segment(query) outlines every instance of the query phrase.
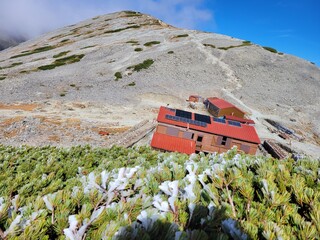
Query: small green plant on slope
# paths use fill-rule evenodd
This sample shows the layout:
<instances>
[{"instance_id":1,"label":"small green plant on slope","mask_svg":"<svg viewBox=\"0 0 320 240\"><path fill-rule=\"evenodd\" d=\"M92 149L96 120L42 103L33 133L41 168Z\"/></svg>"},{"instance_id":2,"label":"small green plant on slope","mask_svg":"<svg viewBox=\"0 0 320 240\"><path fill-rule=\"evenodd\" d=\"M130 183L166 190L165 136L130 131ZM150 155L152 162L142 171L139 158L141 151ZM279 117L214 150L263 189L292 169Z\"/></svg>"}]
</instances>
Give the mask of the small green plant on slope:
<instances>
[{"instance_id":1,"label":"small green plant on slope","mask_svg":"<svg viewBox=\"0 0 320 240\"><path fill-rule=\"evenodd\" d=\"M128 67L127 69L133 69L133 71L137 71L138 72L142 70L143 69L148 69L154 62L154 60L150 59L148 59L139 64Z\"/></svg>"},{"instance_id":2,"label":"small green plant on slope","mask_svg":"<svg viewBox=\"0 0 320 240\"><path fill-rule=\"evenodd\" d=\"M238 45L233 45L226 47L219 47L218 49L224 50L228 50L228 49L240 47L246 46L250 46L253 44L249 41L243 41L242 44Z\"/></svg>"},{"instance_id":3,"label":"small green plant on slope","mask_svg":"<svg viewBox=\"0 0 320 240\"><path fill-rule=\"evenodd\" d=\"M59 58L68 54L70 51L63 51L65 52L61 52L53 56L53 58Z\"/></svg>"},{"instance_id":4,"label":"small green plant on slope","mask_svg":"<svg viewBox=\"0 0 320 240\"><path fill-rule=\"evenodd\" d=\"M277 53L277 50L273 48L264 46L263 48L268 51L272 52L273 53Z\"/></svg>"},{"instance_id":5,"label":"small green plant on slope","mask_svg":"<svg viewBox=\"0 0 320 240\"><path fill-rule=\"evenodd\" d=\"M111 30L106 31L104 32L105 34L112 33L120 32L128 29L133 29L131 28L136 29L141 27L138 25L133 25L131 26L127 26L129 27L122 28Z\"/></svg>"},{"instance_id":6,"label":"small green plant on slope","mask_svg":"<svg viewBox=\"0 0 320 240\"><path fill-rule=\"evenodd\" d=\"M175 53L173 52L175 51L169 51L166 53L171 54Z\"/></svg>"},{"instance_id":7,"label":"small green plant on slope","mask_svg":"<svg viewBox=\"0 0 320 240\"><path fill-rule=\"evenodd\" d=\"M117 81L122 78L122 76L121 72L117 72L113 75L115 76L115 81Z\"/></svg>"},{"instance_id":8,"label":"small green plant on slope","mask_svg":"<svg viewBox=\"0 0 320 240\"><path fill-rule=\"evenodd\" d=\"M190 35L186 34L180 34L182 35L178 35L173 38L179 38L188 37Z\"/></svg>"},{"instance_id":9,"label":"small green plant on slope","mask_svg":"<svg viewBox=\"0 0 320 240\"><path fill-rule=\"evenodd\" d=\"M134 82L132 82L127 85L129 86L135 86L137 84Z\"/></svg>"},{"instance_id":10,"label":"small green plant on slope","mask_svg":"<svg viewBox=\"0 0 320 240\"><path fill-rule=\"evenodd\" d=\"M6 76L1 76L0 74L0 80L2 80L6 79Z\"/></svg>"},{"instance_id":11,"label":"small green plant on slope","mask_svg":"<svg viewBox=\"0 0 320 240\"><path fill-rule=\"evenodd\" d=\"M204 43L203 45L207 47L216 48L216 46L212 44L210 44Z\"/></svg>"},{"instance_id":12,"label":"small green plant on slope","mask_svg":"<svg viewBox=\"0 0 320 240\"><path fill-rule=\"evenodd\" d=\"M72 55L68 57L57 59L51 64L47 65L44 65L37 68L40 70L50 70L55 68L61 66L68 64L73 64L71 63L79 62L84 56L84 54L79 54L81 55Z\"/></svg>"},{"instance_id":13,"label":"small green plant on slope","mask_svg":"<svg viewBox=\"0 0 320 240\"><path fill-rule=\"evenodd\" d=\"M151 42L147 42L143 45L146 46L147 46L147 47L155 45L160 44L160 41L149 41Z\"/></svg>"},{"instance_id":14,"label":"small green plant on slope","mask_svg":"<svg viewBox=\"0 0 320 240\"><path fill-rule=\"evenodd\" d=\"M11 59L21 57L30 55L42 52L48 51L53 49L57 47L55 46L46 46L44 47L36 48L36 49L28 51L24 51L24 53L12 56L11 58L10 56Z\"/></svg>"},{"instance_id":15,"label":"small green plant on slope","mask_svg":"<svg viewBox=\"0 0 320 240\"><path fill-rule=\"evenodd\" d=\"M135 48L134 51L139 52L144 50L141 48Z\"/></svg>"}]
</instances>

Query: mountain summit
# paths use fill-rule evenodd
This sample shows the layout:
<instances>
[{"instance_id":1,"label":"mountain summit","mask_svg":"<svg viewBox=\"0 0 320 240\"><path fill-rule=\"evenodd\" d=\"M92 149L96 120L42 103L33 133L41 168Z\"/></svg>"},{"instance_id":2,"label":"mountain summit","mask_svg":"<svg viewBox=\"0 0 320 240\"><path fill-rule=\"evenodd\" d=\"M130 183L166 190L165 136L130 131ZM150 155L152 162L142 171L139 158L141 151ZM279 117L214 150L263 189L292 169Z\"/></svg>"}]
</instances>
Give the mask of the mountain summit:
<instances>
[{"instance_id":1,"label":"mountain summit","mask_svg":"<svg viewBox=\"0 0 320 240\"><path fill-rule=\"evenodd\" d=\"M294 56L278 52L273 48L260 46L248 41L218 34L176 28L148 15L131 11L125 11L96 17L71 26L65 27L0 52L0 87L1 91L0 106L0 131L0 143L18 144L25 143L35 145L49 144L70 145L89 143L102 146L105 139L96 133L103 129L110 133L124 132L142 120L151 120L156 116L159 106L168 105L177 108L189 108L186 100L190 94L196 94L206 97L218 96L224 98L246 111L248 116L256 121L258 133L262 139L273 138L279 141L285 141L270 132L265 119L278 121L292 129L306 142L294 140L289 142L295 149L319 156L320 130L319 122L320 112L320 69L311 63Z\"/></svg>"}]
</instances>

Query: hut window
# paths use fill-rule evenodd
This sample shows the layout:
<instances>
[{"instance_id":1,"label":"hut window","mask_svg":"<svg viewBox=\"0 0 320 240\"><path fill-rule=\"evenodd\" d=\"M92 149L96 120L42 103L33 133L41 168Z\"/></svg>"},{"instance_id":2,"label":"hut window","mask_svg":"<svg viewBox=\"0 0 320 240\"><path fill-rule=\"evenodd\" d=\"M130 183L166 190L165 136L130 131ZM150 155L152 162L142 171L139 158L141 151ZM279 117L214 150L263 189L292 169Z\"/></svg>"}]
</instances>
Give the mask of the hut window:
<instances>
[{"instance_id":1,"label":"hut window","mask_svg":"<svg viewBox=\"0 0 320 240\"><path fill-rule=\"evenodd\" d=\"M184 132L183 134L183 138L189 139L193 139L194 134L191 132Z\"/></svg>"},{"instance_id":2,"label":"hut window","mask_svg":"<svg viewBox=\"0 0 320 240\"><path fill-rule=\"evenodd\" d=\"M226 145L227 139L227 137L223 136L222 138L221 145Z\"/></svg>"},{"instance_id":3,"label":"hut window","mask_svg":"<svg viewBox=\"0 0 320 240\"><path fill-rule=\"evenodd\" d=\"M169 127L168 126L167 131L166 133L171 136L178 136L179 132L179 129L171 127Z\"/></svg>"},{"instance_id":4,"label":"hut window","mask_svg":"<svg viewBox=\"0 0 320 240\"><path fill-rule=\"evenodd\" d=\"M197 142L202 142L203 138L204 137L199 135L197 138Z\"/></svg>"},{"instance_id":5,"label":"hut window","mask_svg":"<svg viewBox=\"0 0 320 240\"><path fill-rule=\"evenodd\" d=\"M246 153L249 153L250 150L250 146L243 144L242 144L240 149Z\"/></svg>"}]
</instances>

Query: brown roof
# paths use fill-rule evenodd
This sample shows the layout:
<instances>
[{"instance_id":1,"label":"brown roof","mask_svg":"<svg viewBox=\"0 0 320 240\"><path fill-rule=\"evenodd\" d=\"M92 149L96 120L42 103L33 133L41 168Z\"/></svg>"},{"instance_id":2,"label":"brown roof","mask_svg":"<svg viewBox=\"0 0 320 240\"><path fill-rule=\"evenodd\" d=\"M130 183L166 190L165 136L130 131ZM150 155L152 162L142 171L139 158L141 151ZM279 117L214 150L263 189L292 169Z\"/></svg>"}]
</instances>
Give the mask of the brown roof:
<instances>
[{"instance_id":1,"label":"brown roof","mask_svg":"<svg viewBox=\"0 0 320 240\"><path fill-rule=\"evenodd\" d=\"M217 97L213 97L211 98L207 98L207 99L210 103L214 105L220 109L233 108L235 108L244 113L246 112L244 112L232 104L228 102L223 99L215 98Z\"/></svg>"}]
</instances>

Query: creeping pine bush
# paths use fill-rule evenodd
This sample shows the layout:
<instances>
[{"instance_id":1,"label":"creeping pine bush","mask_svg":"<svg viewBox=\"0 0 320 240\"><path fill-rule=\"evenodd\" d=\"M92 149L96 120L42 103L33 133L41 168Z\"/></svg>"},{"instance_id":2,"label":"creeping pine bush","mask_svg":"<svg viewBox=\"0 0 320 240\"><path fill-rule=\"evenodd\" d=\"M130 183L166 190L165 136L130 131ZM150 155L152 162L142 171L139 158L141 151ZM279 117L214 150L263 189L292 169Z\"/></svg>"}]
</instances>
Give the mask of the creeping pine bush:
<instances>
[{"instance_id":1,"label":"creeping pine bush","mask_svg":"<svg viewBox=\"0 0 320 240\"><path fill-rule=\"evenodd\" d=\"M272 158L256 157L237 153L235 148L224 154L194 154L190 156L174 153L161 153L146 147L125 149L117 147L109 149L93 149L89 147L75 147L68 150L51 147L38 148L24 147L19 148L0 146L0 233L2 238L11 239L181 239L318 239L320 220L319 161L308 159L293 160L287 159L280 162Z\"/></svg>"}]
</instances>

